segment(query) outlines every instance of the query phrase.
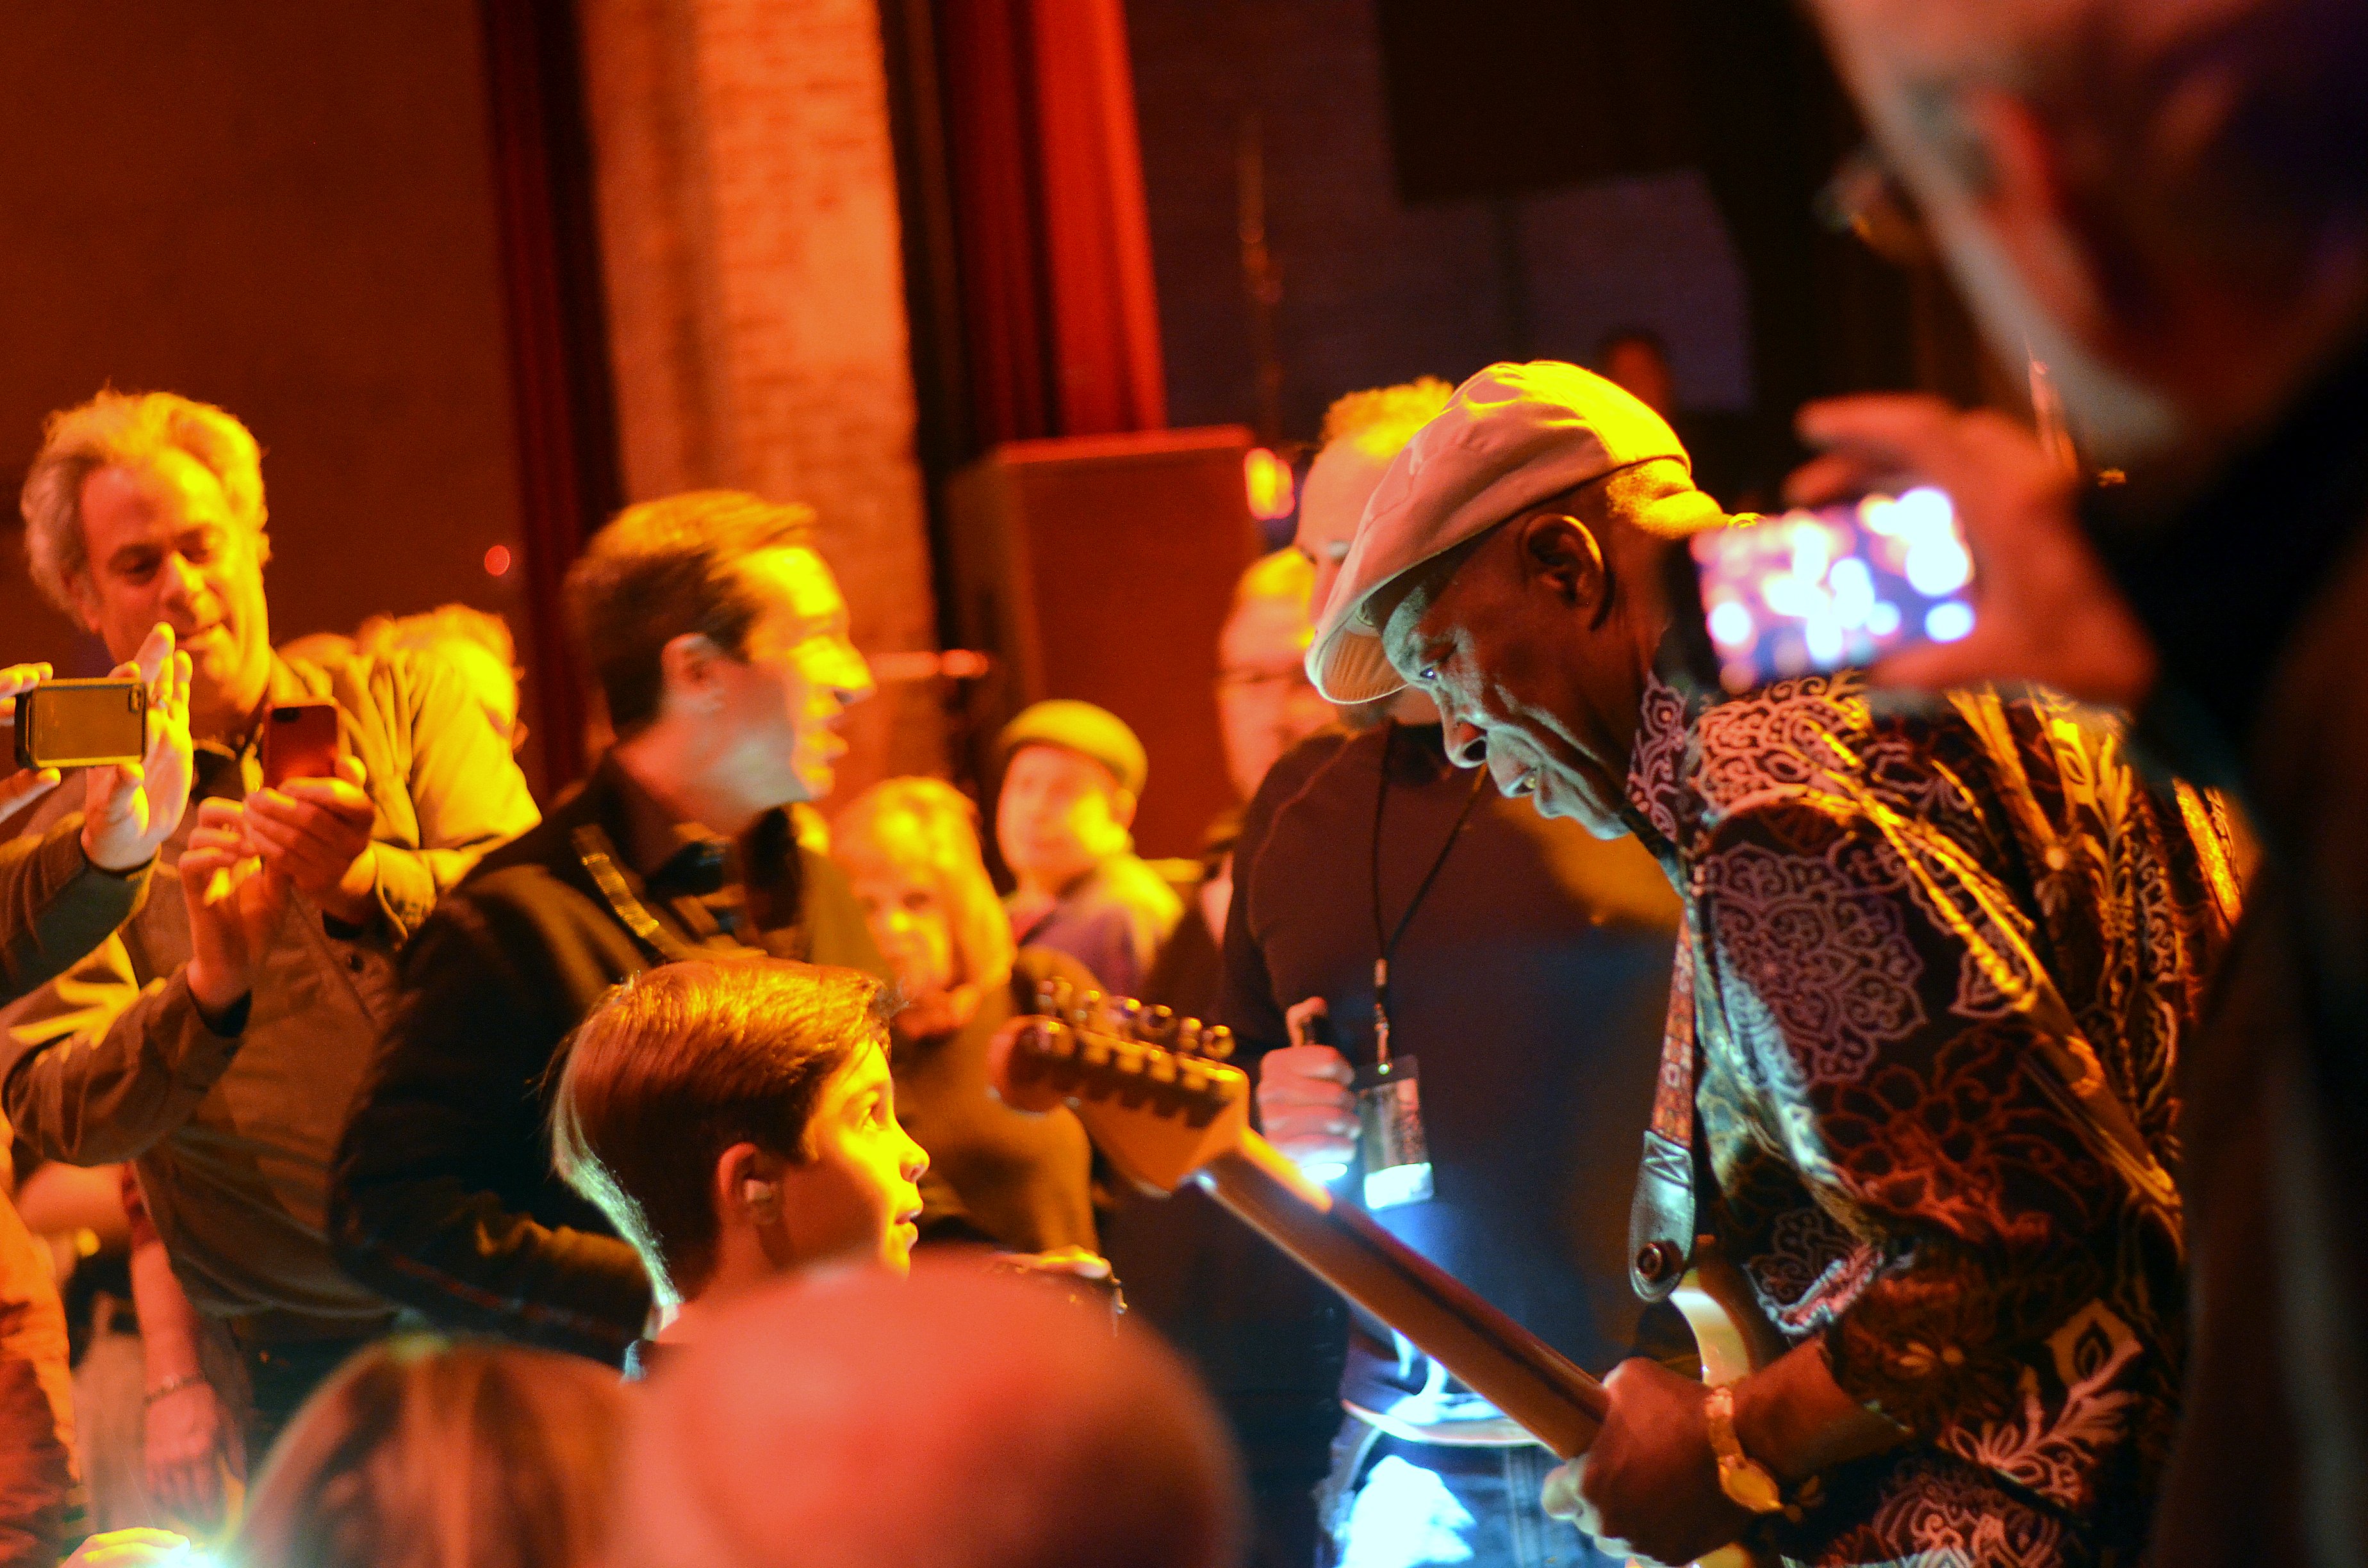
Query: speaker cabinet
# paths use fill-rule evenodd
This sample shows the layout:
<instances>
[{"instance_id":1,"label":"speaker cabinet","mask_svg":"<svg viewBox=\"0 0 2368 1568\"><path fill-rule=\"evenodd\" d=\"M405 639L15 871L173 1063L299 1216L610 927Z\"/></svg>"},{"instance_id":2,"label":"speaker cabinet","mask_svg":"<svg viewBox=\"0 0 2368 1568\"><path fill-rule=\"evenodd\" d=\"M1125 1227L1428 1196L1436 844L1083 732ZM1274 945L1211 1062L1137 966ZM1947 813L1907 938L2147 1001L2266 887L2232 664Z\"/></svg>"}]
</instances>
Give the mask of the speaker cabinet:
<instances>
[{"instance_id":1,"label":"speaker cabinet","mask_svg":"<svg viewBox=\"0 0 2368 1568\"><path fill-rule=\"evenodd\" d=\"M1150 857L1193 854L1206 823L1235 801L1223 758L1214 695L1217 641L1237 576L1260 550L1243 477L1251 434L1240 426L1007 443L953 475L947 486L952 642L994 654L997 675L973 689L965 744L989 808L996 782L991 748L999 727L1028 703L1053 697L1089 700L1116 713L1134 729L1147 750L1150 772L1134 828L1139 851Z\"/></svg>"}]
</instances>

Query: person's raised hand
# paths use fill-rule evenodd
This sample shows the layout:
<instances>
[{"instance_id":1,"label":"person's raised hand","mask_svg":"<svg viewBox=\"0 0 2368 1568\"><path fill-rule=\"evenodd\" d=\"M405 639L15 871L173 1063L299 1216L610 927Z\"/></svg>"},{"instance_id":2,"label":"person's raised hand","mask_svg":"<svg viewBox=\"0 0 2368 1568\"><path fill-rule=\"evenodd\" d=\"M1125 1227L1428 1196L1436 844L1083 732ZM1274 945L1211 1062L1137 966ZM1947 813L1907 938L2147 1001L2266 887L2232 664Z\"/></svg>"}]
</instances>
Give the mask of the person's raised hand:
<instances>
[{"instance_id":1,"label":"person's raised hand","mask_svg":"<svg viewBox=\"0 0 2368 1568\"><path fill-rule=\"evenodd\" d=\"M115 668L110 678L139 678L147 688L146 747L140 764L91 767L85 776L84 852L94 865L115 872L130 871L146 863L179 824L187 806L195 767L188 712L191 665L188 654L176 651L172 628L159 622L144 641L134 660Z\"/></svg>"},{"instance_id":2,"label":"person's raised hand","mask_svg":"<svg viewBox=\"0 0 2368 1568\"><path fill-rule=\"evenodd\" d=\"M1993 410L1959 411L1940 399L1921 394L1870 394L1814 403L1801 409L1796 426L1803 441L1822 450L1787 481L1786 498L1795 505L1816 506L1920 484L1936 485L1952 498L1974 559L1975 627L1961 641L1914 648L1884 660L1871 674L1874 684L1931 692L1988 681L2036 682L2083 700L2134 710L2152 690L2157 669L2157 651L2080 528L2075 506L2077 480L2026 428Z\"/></svg>"},{"instance_id":3,"label":"person's raised hand","mask_svg":"<svg viewBox=\"0 0 2368 1568\"><path fill-rule=\"evenodd\" d=\"M98 1533L86 1538L64 1562L61 1568L148 1568L185 1561L192 1544L186 1537L165 1529L136 1527Z\"/></svg>"},{"instance_id":4,"label":"person's raised hand","mask_svg":"<svg viewBox=\"0 0 2368 1568\"><path fill-rule=\"evenodd\" d=\"M1354 1071L1340 1051L1311 1040L1312 1024L1326 1015L1323 999L1311 996L1288 1010L1285 1019L1292 1044L1268 1052L1258 1063L1257 1098L1260 1125L1269 1142L1301 1166L1332 1165L1345 1166L1354 1154L1359 1123L1353 1093Z\"/></svg>"},{"instance_id":5,"label":"person's raised hand","mask_svg":"<svg viewBox=\"0 0 2368 1568\"><path fill-rule=\"evenodd\" d=\"M1719 1483L1715 1457L1708 1439L1702 1385L1646 1358L1624 1360L1604 1380L1609 1406L1602 1427L1586 1453L1548 1473L1541 1499L1547 1514L1569 1520L1611 1557L1629 1556L1661 1563L1683 1565L1739 1538L1754 1517L1725 1495Z\"/></svg>"},{"instance_id":6,"label":"person's raised hand","mask_svg":"<svg viewBox=\"0 0 2368 1568\"><path fill-rule=\"evenodd\" d=\"M209 1019L219 1019L251 992L263 958L286 915L291 891L287 879L248 850L244 825L245 808L241 802L211 798L199 803L198 819L176 867L190 930L191 954L186 972L188 989Z\"/></svg>"},{"instance_id":7,"label":"person's raised hand","mask_svg":"<svg viewBox=\"0 0 2368 1568\"><path fill-rule=\"evenodd\" d=\"M63 776L56 768L21 769L0 778L0 822L5 822L54 788ZM51 676L51 667L46 664L36 663L0 667L0 712L13 720L16 697Z\"/></svg>"},{"instance_id":8,"label":"person's raised hand","mask_svg":"<svg viewBox=\"0 0 2368 1568\"><path fill-rule=\"evenodd\" d=\"M249 844L269 869L313 899L324 912L351 926L370 925L376 882L375 809L362 788L365 777L360 762L349 756L338 758L335 778L292 779L247 798L244 824Z\"/></svg>"}]
</instances>

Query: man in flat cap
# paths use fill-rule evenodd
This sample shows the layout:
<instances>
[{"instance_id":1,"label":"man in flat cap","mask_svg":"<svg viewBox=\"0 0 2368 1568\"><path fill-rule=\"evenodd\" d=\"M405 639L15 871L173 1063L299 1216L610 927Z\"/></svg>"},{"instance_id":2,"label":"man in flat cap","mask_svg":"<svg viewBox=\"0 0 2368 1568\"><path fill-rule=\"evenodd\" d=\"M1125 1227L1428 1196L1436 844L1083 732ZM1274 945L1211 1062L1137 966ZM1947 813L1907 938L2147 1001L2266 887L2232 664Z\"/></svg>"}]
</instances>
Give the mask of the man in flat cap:
<instances>
[{"instance_id":1,"label":"man in flat cap","mask_svg":"<svg viewBox=\"0 0 2368 1568\"><path fill-rule=\"evenodd\" d=\"M998 848L1019 884L1006 903L1018 942L1062 952L1082 963L1113 994L1135 995L1155 953L1181 915L1180 898L1150 865L1134 854L1130 828L1147 777L1147 755L1132 729L1108 710L1071 699L1035 702L1010 722L998 738L1005 767L995 814Z\"/></svg>"},{"instance_id":2,"label":"man in flat cap","mask_svg":"<svg viewBox=\"0 0 2368 1568\"><path fill-rule=\"evenodd\" d=\"M1699 670L1687 535L1725 525L1665 423L1611 383L1566 365L1496 365L1467 382L1383 477L1320 619L1309 673L1333 701L1369 700L1409 681L1440 708L1449 755L1604 836L1634 833L1660 859L1686 903L1662 1072L1634 1210L1634 1285L1667 1296L1692 1260L1737 1268L1783 1350L1732 1386L1710 1391L1644 1359L1613 1369L1608 1418L1591 1451L1548 1480L1549 1501L1613 1549L1679 1562L1751 1533L1805 1562L2090 1563L2135 1556L2171 1432L2180 1346L2180 1221L2170 1183L2171 1068L2235 909L2227 835L2206 798L2152 790L2123 764L2115 729L2061 699L1969 692L1916 718L1874 710L1854 675L1808 676L1725 700Z\"/></svg>"}]
</instances>

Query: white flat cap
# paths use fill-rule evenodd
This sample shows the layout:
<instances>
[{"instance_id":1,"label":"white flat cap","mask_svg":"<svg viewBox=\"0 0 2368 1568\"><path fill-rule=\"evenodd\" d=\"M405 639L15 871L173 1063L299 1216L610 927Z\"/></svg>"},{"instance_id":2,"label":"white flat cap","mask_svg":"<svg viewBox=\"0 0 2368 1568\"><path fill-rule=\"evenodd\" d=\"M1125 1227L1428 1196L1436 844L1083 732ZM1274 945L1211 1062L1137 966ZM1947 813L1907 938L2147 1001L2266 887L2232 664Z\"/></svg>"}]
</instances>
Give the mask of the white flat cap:
<instances>
[{"instance_id":1,"label":"white flat cap","mask_svg":"<svg viewBox=\"0 0 2368 1568\"><path fill-rule=\"evenodd\" d=\"M1412 569L1554 495L1628 466L1661 458L1691 462L1668 423L1621 387L1576 365L1543 361L1494 364L1464 381L1446 405L1393 460L1368 504L1305 659L1310 678L1328 700L1347 705L1387 696L1406 684L1386 660L1370 610L1378 590Z\"/></svg>"}]
</instances>

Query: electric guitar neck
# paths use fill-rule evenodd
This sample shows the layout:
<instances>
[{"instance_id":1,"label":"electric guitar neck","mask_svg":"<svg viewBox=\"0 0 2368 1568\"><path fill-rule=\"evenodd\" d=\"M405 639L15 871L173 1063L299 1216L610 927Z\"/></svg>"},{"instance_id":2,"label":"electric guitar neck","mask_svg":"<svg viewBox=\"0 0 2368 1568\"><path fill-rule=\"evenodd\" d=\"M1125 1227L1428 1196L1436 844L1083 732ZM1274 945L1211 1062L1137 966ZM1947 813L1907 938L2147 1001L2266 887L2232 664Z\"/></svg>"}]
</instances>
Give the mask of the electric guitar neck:
<instances>
[{"instance_id":1,"label":"electric guitar neck","mask_svg":"<svg viewBox=\"0 0 2368 1568\"><path fill-rule=\"evenodd\" d=\"M998 1039L992 1074L998 1091L1015 1108L1042 1113L1066 1106L1121 1174L1152 1193L1167 1194L1190 1180L1336 1290L1398 1332L1558 1456L1576 1459L1594 1442L1609 1406L1603 1384L1380 1226L1366 1213L1313 1181L1249 1126L1248 1076L1224 1061L1233 1049L1228 1032L1122 999L1107 1005L1094 993L1072 1007L1066 986L1055 986L1042 1001L1050 1016L1030 1018ZM1710 1381L1728 1382L1782 1353L1782 1342L1748 1304L1748 1292L1731 1265L1702 1260L1671 1298L1693 1328ZM1699 1568L1747 1568L1770 1560L1738 1545L1713 1554Z\"/></svg>"}]
</instances>

